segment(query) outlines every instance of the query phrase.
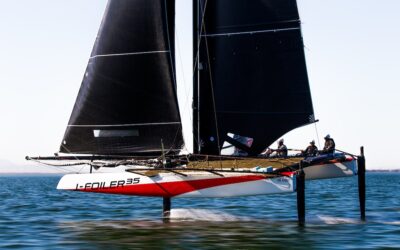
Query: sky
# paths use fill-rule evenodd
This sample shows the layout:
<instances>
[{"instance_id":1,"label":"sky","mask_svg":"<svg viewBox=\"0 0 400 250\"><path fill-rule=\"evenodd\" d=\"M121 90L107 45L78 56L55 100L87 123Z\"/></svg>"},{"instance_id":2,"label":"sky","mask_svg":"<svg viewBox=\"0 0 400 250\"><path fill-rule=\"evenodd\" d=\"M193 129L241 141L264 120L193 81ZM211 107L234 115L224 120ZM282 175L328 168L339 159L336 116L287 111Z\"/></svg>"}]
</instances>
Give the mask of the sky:
<instances>
[{"instance_id":1,"label":"sky","mask_svg":"<svg viewBox=\"0 0 400 250\"><path fill-rule=\"evenodd\" d=\"M399 0L298 0L305 46L306 59L316 118L320 120L318 124L297 129L284 136L286 145L290 148L304 148L312 138L322 144L324 135L329 134L335 139L338 149L357 154L360 146L365 146L368 169L399 169L400 165L397 161L400 121L399 75L400 71L400 29ZM0 131L0 165L14 166L32 173L31 166L26 166L24 156L51 155L57 151L63 135L78 92L106 4L106 0L0 0L0 112L1 116ZM177 58L178 80L189 83L192 76L191 53L191 0L177 0L177 49L180 53ZM190 123L190 108L181 108L185 125ZM180 88L180 95L190 104L188 97L191 87Z\"/></svg>"}]
</instances>

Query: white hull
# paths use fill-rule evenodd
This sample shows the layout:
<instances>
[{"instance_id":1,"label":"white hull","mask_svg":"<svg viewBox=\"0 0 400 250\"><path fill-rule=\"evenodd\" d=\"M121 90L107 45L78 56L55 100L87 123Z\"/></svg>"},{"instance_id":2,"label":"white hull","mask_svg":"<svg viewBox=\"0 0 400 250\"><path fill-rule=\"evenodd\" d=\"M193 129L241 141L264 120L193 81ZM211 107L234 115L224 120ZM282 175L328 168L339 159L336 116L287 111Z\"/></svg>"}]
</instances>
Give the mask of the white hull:
<instances>
[{"instance_id":1,"label":"white hull","mask_svg":"<svg viewBox=\"0 0 400 250\"><path fill-rule=\"evenodd\" d=\"M357 174L357 161L355 160L351 160L353 161L349 161L334 163L319 165L315 165L304 168L305 176L306 180L327 179L353 176Z\"/></svg>"},{"instance_id":2,"label":"white hull","mask_svg":"<svg viewBox=\"0 0 400 250\"><path fill-rule=\"evenodd\" d=\"M149 177L133 173L125 172L121 173L81 174L66 175L62 177L56 189L88 192L92 192L129 195L164 197L228 197L258 195L273 194L293 192L295 189L295 178L284 176L269 178L259 174L242 174L232 173L226 174L222 177L217 175L202 172L186 173L187 176L171 173L162 173L153 177Z\"/></svg>"}]
</instances>

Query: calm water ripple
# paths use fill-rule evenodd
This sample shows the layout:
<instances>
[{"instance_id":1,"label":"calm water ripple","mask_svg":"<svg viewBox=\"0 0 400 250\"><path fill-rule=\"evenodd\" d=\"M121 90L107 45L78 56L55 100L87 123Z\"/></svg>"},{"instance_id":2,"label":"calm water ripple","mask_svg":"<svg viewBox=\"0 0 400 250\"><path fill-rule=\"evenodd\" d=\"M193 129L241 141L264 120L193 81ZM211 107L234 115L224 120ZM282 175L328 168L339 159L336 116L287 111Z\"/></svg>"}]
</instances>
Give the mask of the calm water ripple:
<instances>
[{"instance_id":1,"label":"calm water ripple","mask_svg":"<svg viewBox=\"0 0 400 250\"><path fill-rule=\"evenodd\" d=\"M367 222L359 221L357 178L350 178L307 182L306 198L307 210L307 224L304 229L297 226L296 194L218 199L173 199L172 222L164 225L160 217L162 203L160 199L57 191L55 188L60 177L54 176L0 176L0 249L110 249L144 248L167 249L175 248L184 249L263 249L267 248L286 249L400 249L400 200L399 183L400 173L367 173Z\"/></svg>"}]
</instances>

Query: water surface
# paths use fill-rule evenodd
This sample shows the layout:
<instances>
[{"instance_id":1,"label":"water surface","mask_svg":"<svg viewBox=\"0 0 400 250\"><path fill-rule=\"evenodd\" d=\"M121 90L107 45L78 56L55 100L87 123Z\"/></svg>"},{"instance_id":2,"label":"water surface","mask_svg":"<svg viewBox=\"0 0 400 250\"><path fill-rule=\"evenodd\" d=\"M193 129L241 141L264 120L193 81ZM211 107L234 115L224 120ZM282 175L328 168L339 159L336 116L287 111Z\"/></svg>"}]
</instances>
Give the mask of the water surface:
<instances>
[{"instance_id":1,"label":"water surface","mask_svg":"<svg viewBox=\"0 0 400 250\"><path fill-rule=\"evenodd\" d=\"M367 222L359 221L357 178L349 178L306 182L307 225L303 228L297 226L296 194L245 197L222 199L173 199L172 223L164 224L161 219L162 201L158 198L136 197L59 191L55 189L60 176L0 176L0 248L11 249L29 248L46 249L122 249L130 248L181 249L263 249L267 248L282 249L378 249L387 248L400 249L400 210L399 173L367 173Z\"/></svg>"}]
</instances>

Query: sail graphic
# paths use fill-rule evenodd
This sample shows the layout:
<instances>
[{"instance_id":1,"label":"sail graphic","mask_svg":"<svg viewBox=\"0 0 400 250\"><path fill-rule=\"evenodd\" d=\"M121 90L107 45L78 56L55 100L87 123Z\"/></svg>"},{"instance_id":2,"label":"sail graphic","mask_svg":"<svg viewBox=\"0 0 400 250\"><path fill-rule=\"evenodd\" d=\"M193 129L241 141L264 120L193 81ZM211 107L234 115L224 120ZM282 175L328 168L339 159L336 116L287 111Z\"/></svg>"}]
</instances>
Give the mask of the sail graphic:
<instances>
[{"instance_id":1,"label":"sail graphic","mask_svg":"<svg viewBox=\"0 0 400 250\"><path fill-rule=\"evenodd\" d=\"M197 17L199 25L200 55L198 62L199 81L194 92L195 108L194 115L198 120L194 122L194 130L198 132L197 143L199 153L219 155L223 146L227 143L233 145L249 155L259 154L263 149L271 144L281 136L295 128L314 122L313 109L306 67L304 49L297 5L295 0L199 0L199 13Z\"/></svg>"},{"instance_id":2,"label":"sail graphic","mask_svg":"<svg viewBox=\"0 0 400 250\"><path fill-rule=\"evenodd\" d=\"M183 145L181 124L176 95L174 52L174 16L175 2L171 0L142 0L114 1L110 0L108 4L105 13L83 81L59 151L66 153L95 154L107 155L130 154L145 154L161 152L162 148L171 153L179 151Z\"/></svg>"}]
</instances>

